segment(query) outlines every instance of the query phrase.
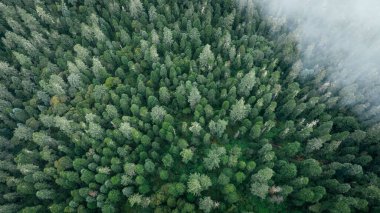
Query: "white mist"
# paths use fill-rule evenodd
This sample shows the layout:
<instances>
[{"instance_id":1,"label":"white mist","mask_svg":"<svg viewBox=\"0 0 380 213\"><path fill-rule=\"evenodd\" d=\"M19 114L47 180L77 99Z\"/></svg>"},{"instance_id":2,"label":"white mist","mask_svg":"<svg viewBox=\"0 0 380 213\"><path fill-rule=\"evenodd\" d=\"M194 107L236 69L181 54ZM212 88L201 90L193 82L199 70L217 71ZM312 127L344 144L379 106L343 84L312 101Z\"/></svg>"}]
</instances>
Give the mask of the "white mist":
<instances>
[{"instance_id":1,"label":"white mist","mask_svg":"<svg viewBox=\"0 0 380 213\"><path fill-rule=\"evenodd\" d=\"M300 49L302 53L302 60L305 70L314 70L315 75L320 69L318 67L322 67L328 70L327 80L331 86L331 90L339 91L339 102L341 107L349 107L360 116L360 118L368 123L374 123L380 120L380 1L375 0L263 0L259 2L263 7L268 18L278 23L284 23L288 25L290 30L292 30L300 45Z\"/></svg>"}]
</instances>

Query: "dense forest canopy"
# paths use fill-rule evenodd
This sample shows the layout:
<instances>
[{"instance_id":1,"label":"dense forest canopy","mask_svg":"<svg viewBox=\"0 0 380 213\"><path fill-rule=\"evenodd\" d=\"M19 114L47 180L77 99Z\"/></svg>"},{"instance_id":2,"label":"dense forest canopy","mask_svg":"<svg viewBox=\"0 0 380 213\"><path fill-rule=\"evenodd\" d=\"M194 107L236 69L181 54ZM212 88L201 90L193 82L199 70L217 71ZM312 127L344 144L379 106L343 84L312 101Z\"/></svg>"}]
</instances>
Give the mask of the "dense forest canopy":
<instances>
[{"instance_id":1,"label":"dense forest canopy","mask_svg":"<svg viewBox=\"0 0 380 213\"><path fill-rule=\"evenodd\" d=\"M306 80L296 42L290 31L264 18L262 9L251 0L109 0L12 0L0 2L0 179L0 212L157 212L380 212L380 125L364 125L349 111L336 107L341 97L320 86L326 76L322 71Z\"/></svg>"}]
</instances>

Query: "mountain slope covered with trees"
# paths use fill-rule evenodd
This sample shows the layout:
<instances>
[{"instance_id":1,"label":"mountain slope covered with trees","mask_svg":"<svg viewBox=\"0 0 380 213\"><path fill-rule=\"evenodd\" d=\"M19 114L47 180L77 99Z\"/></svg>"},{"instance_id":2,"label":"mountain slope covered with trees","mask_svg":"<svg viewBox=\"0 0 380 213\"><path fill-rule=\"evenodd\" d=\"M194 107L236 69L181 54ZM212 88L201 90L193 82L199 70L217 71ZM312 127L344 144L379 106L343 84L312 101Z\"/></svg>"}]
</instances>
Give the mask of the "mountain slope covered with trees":
<instances>
[{"instance_id":1,"label":"mountain slope covered with trees","mask_svg":"<svg viewBox=\"0 0 380 213\"><path fill-rule=\"evenodd\" d=\"M0 175L0 212L234 212L380 212L380 125L364 126L349 112L335 106L340 99L318 84L324 80L323 72L311 78L303 75L297 44L290 33L264 18L261 10L251 1L219 0L159 0L155 1L139 0L61 0L14 0L0 2Z\"/></svg>"}]
</instances>

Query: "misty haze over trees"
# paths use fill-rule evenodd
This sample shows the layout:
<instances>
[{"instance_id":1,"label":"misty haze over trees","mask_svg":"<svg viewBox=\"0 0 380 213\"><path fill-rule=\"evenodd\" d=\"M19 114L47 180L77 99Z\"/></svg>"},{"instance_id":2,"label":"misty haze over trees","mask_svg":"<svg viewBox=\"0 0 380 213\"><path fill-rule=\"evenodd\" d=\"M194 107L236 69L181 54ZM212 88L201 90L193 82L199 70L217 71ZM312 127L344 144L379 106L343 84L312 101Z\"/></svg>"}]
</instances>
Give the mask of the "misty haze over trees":
<instances>
[{"instance_id":1,"label":"misty haze over trees","mask_svg":"<svg viewBox=\"0 0 380 213\"><path fill-rule=\"evenodd\" d=\"M339 96L339 106L352 110L365 124L374 124L380 122L380 101L379 97L380 89L380 62L379 58L380 52L380 2L375 0L358 1L354 0L341 1L337 0L306 1L300 0L271 0L260 2L265 9L266 17L280 30L279 26L290 27L294 36L297 40L301 51L303 68L301 72L302 81L308 81L311 76L318 75L323 79L320 83L321 87Z\"/></svg>"},{"instance_id":2,"label":"misty haze over trees","mask_svg":"<svg viewBox=\"0 0 380 213\"><path fill-rule=\"evenodd\" d=\"M353 0L340 5L338 1L287 1L217 0L159 0L155 1L139 0L60 0L14 0L0 2L0 212L53 212L156 212L340 212L380 212L380 131L377 94L378 66L378 22L365 13L374 14L378 4L373 1L357 5ZM354 31L362 25L362 31Z\"/></svg>"}]
</instances>

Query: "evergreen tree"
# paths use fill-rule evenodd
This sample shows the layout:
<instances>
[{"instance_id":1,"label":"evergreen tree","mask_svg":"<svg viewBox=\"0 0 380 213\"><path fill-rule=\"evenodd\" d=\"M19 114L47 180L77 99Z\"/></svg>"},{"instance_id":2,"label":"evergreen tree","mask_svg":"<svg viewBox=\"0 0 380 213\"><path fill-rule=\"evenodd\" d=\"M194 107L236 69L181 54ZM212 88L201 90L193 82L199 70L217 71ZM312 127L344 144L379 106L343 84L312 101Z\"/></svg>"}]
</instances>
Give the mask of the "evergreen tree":
<instances>
[{"instance_id":1,"label":"evergreen tree","mask_svg":"<svg viewBox=\"0 0 380 213\"><path fill-rule=\"evenodd\" d=\"M240 99L240 100L235 103L235 104L231 106L230 117L230 118L232 121L233 122L240 121L247 117L250 110L250 105L245 103L244 99Z\"/></svg>"},{"instance_id":2,"label":"evergreen tree","mask_svg":"<svg viewBox=\"0 0 380 213\"><path fill-rule=\"evenodd\" d=\"M214 65L214 63L215 57L213 52L211 50L211 46L208 44L204 46L203 51L200 53L199 58L199 62L201 69L211 71Z\"/></svg>"}]
</instances>

